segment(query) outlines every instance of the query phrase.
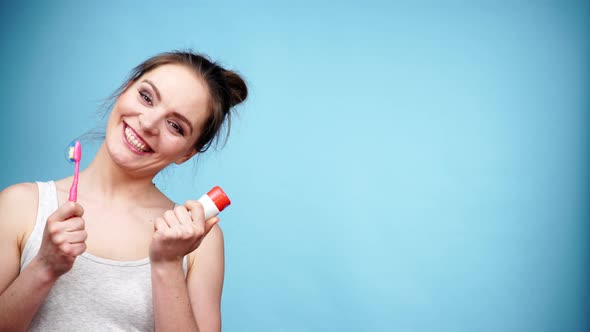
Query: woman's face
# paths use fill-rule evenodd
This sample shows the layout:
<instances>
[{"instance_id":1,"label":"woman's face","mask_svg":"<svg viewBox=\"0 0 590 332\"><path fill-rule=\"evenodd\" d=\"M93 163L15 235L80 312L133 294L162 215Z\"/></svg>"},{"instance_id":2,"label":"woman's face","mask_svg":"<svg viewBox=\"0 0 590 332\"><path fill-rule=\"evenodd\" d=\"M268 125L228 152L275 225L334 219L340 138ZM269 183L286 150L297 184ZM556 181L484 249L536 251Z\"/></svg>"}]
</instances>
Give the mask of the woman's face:
<instances>
[{"instance_id":1,"label":"woman's face","mask_svg":"<svg viewBox=\"0 0 590 332\"><path fill-rule=\"evenodd\" d=\"M126 89L117 100L114 106L107 125L106 138L106 147L114 162L123 168L131 170L138 176L152 176L171 163L181 163L193 156L196 152L194 145L200 133L200 129L207 118L209 97L208 90L202 80L197 77L195 73L185 66L174 64L160 66L144 75Z\"/></svg>"}]
</instances>

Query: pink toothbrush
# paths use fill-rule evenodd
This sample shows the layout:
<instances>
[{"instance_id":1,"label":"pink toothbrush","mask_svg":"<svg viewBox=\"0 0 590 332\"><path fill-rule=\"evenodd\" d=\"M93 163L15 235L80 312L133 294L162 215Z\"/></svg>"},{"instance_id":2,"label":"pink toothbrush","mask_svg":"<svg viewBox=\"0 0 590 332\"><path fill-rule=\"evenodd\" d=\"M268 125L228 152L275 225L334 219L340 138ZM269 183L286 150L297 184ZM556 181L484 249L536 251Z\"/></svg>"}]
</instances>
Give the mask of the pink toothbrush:
<instances>
[{"instance_id":1,"label":"pink toothbrush","mask_svg":"<svg viewBox=\"0 0 590 332\"><path fill-rule=\"evenodd\" d=\"M79 175L79 169L82 152L81 150L81 146L80 142L76 141L69 145L68 158L69 161L75 162L74 180L73 180L69 195L69 201L76 202L77 200L78 179Z\"/></svg>"}]
</instances>

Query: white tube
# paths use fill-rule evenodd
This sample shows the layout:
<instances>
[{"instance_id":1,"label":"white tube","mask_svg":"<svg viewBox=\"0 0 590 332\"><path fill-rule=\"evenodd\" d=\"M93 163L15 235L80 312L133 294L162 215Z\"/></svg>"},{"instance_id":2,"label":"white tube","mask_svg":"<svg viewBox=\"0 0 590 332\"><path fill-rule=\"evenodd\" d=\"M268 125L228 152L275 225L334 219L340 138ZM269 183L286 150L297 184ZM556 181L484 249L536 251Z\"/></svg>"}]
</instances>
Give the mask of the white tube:
<instances>
[{"instance_id":1,"label":"white tube","mask_svg":"<svg viewBox=\"0 0 590 332\"><path fill-rule=\"evenodd\" d=\"M206 194L197 200L203 205L204 210L205 220L206 220L215 216L220 213L220 212L215 204L211 198Z\"/></svg>"}]
</instances>

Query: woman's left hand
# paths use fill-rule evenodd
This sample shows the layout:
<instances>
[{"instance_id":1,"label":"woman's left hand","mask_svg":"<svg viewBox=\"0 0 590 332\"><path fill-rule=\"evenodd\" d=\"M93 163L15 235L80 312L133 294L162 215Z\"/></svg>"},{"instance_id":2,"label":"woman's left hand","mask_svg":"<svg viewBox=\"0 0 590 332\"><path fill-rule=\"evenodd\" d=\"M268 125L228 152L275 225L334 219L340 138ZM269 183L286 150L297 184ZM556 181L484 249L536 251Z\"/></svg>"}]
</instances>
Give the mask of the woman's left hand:
<instances>
[{"instance_id":1,"label":"woman's left hand","mask_svg":"<svg viewBox=\"0 0 590 332\"><path fill-rule=\"evenodd\" d=\"M154 232L150 247L150 259L152 263L171 262L181 262L183 257L196 249L214 225L219 222L219 218L213 217L207 220L204 219L204 211L202 206L197 200L189 200L182 206L178 206L171 210L166 211L162 217L158 217L154 224Z\"/></svg>"}]
</instances>

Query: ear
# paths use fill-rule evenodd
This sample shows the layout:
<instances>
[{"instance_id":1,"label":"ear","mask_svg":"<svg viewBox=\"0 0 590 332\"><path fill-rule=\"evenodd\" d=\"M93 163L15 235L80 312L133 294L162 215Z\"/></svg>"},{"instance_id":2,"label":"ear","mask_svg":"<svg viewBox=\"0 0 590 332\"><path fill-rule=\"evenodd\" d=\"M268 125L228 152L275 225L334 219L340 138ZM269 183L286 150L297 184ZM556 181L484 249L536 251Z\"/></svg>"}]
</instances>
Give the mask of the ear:
<instances>
[{"instance_id":1,"label":"ear","mask_svg":"<svg viewBox=\"0 0 590 332\"><path fill-rule=\"evenodd\" d=\"M179 165L183 163L193 157L197 152L197 150L193 147L183 156L175 162L178 166Z\"/></svg>"}]
</instances>

